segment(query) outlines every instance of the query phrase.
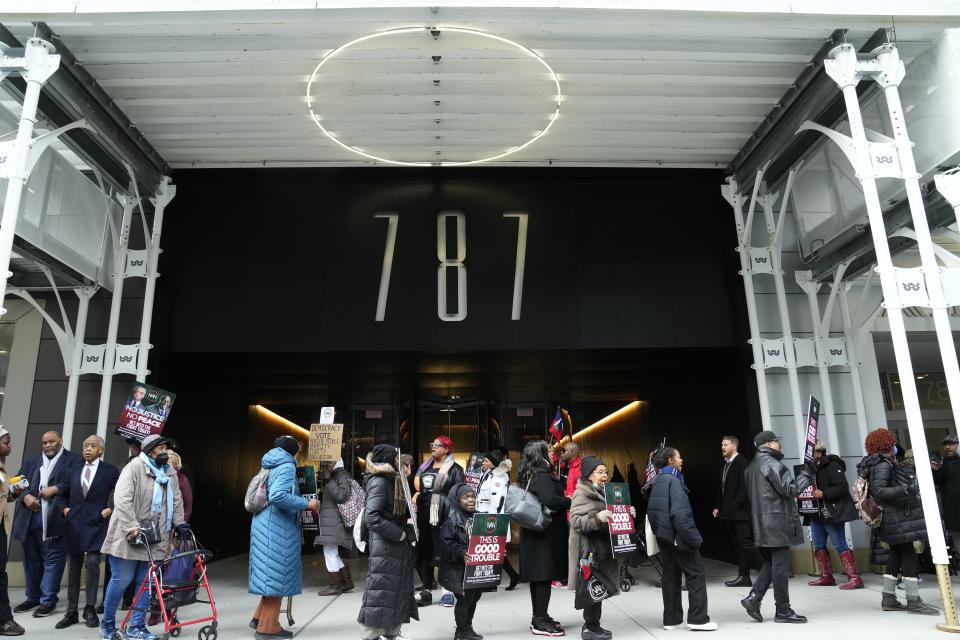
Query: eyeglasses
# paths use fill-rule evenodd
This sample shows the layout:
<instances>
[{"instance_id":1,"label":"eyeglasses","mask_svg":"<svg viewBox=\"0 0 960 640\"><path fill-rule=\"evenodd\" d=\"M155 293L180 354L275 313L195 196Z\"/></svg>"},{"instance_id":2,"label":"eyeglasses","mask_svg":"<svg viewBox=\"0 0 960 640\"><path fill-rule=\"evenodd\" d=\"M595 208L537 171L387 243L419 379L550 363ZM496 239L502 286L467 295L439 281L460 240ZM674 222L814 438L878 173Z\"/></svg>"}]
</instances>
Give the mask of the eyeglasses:
<instances>
[{"instance_id":1,"label":"eyeglasses","mask_svg":"<svg viewBox=\"0 0 960 640\"><path fill-rule=\"evenodd\" d=\"M433 442L429 445L431 449L446 448L442 443L437 442Z\"/></svg>"}]
</instances>

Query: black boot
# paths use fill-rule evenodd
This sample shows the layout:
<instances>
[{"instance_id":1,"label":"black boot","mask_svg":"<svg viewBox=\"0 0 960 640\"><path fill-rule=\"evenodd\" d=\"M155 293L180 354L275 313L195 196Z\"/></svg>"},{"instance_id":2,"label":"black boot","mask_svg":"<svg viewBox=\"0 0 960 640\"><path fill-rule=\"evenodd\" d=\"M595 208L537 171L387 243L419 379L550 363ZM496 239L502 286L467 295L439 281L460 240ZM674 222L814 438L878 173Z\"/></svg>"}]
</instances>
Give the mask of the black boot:
<instances>
[{"instance_id":1,"label":"black boot","mask_svg":"<svg viewBox=\"0 0 960 640\"><path fill-rule=\"evenodd\" d=\"M763 622L763 618L760 611L761 599L757 594L751 591L751 593L745 598L741 600L741 605L743 606L750 617L758 622Z\"/></svg>"},{"instance_id":2,"label":"black boot","mask_svg":"<svg viewBox=\"0 0 960 640\"><path fill-rule=\"evenodd\" d=\"M504 564L503 567L505 571L508 575L510 579L509 584L505 590L507 591L511 591L515 590L519 582L519 575L516 570L512 566L508 559Z\"/></svg>"},{"instance_id":3,"label":"black boot","mask_svg":"<svg viewBox=\"0 0 960 640\"><path fill-rule=\"evenodd\" d=\"M752 582L749 574L745 575L741 574L737 578L723 582L726 587L752 587Z\"/></svg>"},{"instance_id":4,"label":"black boot","mask_svg":"<svg viewBox=\"0 0 960 640\"><path fill-rule=\"evenodd\" d=\"M777 607L775 618L775 622L780 623L789 623L802 624L807 622L807 618L798 614L787 605L785 608Z\"/></svg>"},{"instance_id":5,"label":"black boot","mask_svg":"<svg viewBox=\"0 0 960 640\"><path fill-rule=\"evenodd\" d=\"M100 624L100 620L93 605L86 605L83 612L82 616L87 627L92 628L97 628Z\"/></svg>"}]
</instances>

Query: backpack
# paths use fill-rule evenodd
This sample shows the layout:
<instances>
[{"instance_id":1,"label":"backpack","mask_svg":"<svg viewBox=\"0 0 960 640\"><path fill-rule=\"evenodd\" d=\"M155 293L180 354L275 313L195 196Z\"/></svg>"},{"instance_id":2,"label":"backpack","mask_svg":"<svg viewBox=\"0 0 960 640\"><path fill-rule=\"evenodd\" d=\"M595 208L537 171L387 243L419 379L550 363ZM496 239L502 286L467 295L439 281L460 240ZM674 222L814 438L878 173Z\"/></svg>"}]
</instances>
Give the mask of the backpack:
<instances>
[{"instance_id":1,"label":"backpack","mask_svg":"<svg viewBox=\"0 0 960 640\"><path fill-rule=\"evenodd\" d=\"M870 528L878 528L881 524L883 512L882 506L869 494L869 482L864 475L859 475L851 487L851 495L859 516L861 520L867 524Z\"/></svg>"},{"instance_id":2,"label":"backpack","mask_svg":"<svg viewBox=\"0 0 960 640\"><path fill-rule=\"evenodd\" d=\"M256 514L264 510L268 506L267 485L267 481L269 474L269 470L262 468L259 472L253 476L249 483L245 494L244 503L245 509L252 514Z\"/></svg>"},{"instance_id":3,"label":"backpack","mask_svg":"<svg viewBox=\"0 0 960 640\"><path fill-rule=\"evenodd\" d=\"M346 502L337 505L341 515L345 527L350 528L354 527L355 522L364 509L366 498L365 492L356 480L350 478L350 497Z\"/></svg>"}]
</instances>

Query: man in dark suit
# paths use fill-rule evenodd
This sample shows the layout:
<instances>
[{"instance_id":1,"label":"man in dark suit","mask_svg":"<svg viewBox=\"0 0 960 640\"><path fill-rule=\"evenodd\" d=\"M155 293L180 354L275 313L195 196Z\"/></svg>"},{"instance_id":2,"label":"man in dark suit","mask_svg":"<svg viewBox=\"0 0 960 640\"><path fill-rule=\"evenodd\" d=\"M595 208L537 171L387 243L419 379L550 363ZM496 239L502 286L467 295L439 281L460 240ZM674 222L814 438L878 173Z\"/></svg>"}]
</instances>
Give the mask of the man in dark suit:
<instances>
[{"instance_id":1,"label":"man in dark suit","mask_svg":"<svg viewBox=\"0 0 960 640\"><path fill-rule=\"evenodd\" d=\"M753 541L749 499L744 477L749 461L738 454L739 439L734 436L724 436L721 445L721 451L724 458L724 464L721 475L721 486L713 516L723 520L736 551L739 569L738 577L723 583L729 587L753 586L750 575L751 564L758 569L762 564L762 559Z\"/></svg>"},{"instance_id":2,"label":"man in dark suit","mask_svg":"<svg viewBox=\"0 0 960 640\"><path fill-rule=\"evenodd\" d=\"M82 615L87 627L96 628L100 622L96 612L96 607L101 559L100 551L106 535L112 508L113 491L119 476L119 469L101 459L103 452L103 441L99 436L91 435L83 441L83 464L73 470L70 476L68 494L60 497L58 503L66 518L66 544L70 561L67 590L68 604L66 615L56 624L56 629L63 629L78 623L81 574L85 563L87 571L85 588L86 600Z\"/></svg>"},{"instance_id":3,"label":"man in dark suit","mask_svg":"<svg viewBox=\"0 0 960 640\"><path fill-rule=\"evenodd\" d=\"M29 485L17 502L11 536L22 543L24 572L26 585L26 600L13 610L20 613L36 609L33 617L45 617L52 614L56 606L66 559L64 535L65 519L55 504L56 496L67 493L70 474L82 462L80 457L64 448L59 433L50 430L41 437L42 453L25 460L18 474L28 478Z\"/></svg>"}]
</instances>

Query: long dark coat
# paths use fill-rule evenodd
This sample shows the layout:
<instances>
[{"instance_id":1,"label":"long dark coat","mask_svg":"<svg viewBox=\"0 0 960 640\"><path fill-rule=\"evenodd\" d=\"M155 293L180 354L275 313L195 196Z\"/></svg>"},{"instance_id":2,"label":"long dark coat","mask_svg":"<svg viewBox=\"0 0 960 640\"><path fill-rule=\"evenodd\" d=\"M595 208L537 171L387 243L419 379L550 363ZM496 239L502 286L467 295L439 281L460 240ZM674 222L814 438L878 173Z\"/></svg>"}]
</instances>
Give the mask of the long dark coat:
<instances>
[{"instance_id":1,"label":"long dark coat","mask_svg":"<svg viewBox=\"0 0 960 640\"><path fill-rule=\"evenodd\" d=\"M802 528L796 500L800 492L811 485L814 479L805 473L796 478L791 470L782 463L783 454L769 447L760 447L747 469L746 474L747 487L750 500L753 535L757 547L789 547L803 542Z\"/></svg>"},{"instance_id":2,"label":"long dark coat","mask_svg":"<svg viewBox=\"0 0 960 640\"><path fill-rule=\"evenodd\" d=\"M815 515L809 518L814 521L832 523L844 523L858 520L859 517L851 496L848 482L845 474L846 470L846 463L836 455L830 454L825 465L817 467L816 482L816 488L824 493L820 502L822 506L821 515Z\"/></svg>"},{"instance_id":3,"label":"long dark coat","mask_svg":"<svg viewBox=\"0 0 960 640\"><path fill-rule=\"evenodd\" d=\"M397 472L392 465L384 463L374 463L367 458L366 500L363 525L368 529L369 562L361 608L358 617L358 622L371 627L383 628L404 624L413 619L419 620L414 594L412 551L404 523L405 519L394 515L395 477Z\"/></svg>"},{"instance_id":4,"label":"long dark coat","mask_svg":"<svg viewBox=\"0 0 960 640\"><path fill-rule=\"evenodd\" d=\"M738 454L731 462L723 464L726 471L726 480L723 479L723 470L721 470L721 484L716 507L719 511L718 518L724 520L734 520L741 521L750 519L750 505L745 478L745 474L749 461L742 454ZM729 469L725 468L729 465Z\"/></svg>"},{"instance_id":5,"label":"long dark coat","mask_svg":"<svg viewBox=\"0 0 960 640\"><path fill-rule=\"evenodd\" d=\"M874 455L863 458L859 466L859 472L868 478L870 495L884 508L879 531L880 539L890 545L895 545L928 539L914 470L897 462L890 455Z\"/></svg>"},{"instance_id":6,"label":"long dark coat","mask_svg":"<svg viewBox=\"0 0 960 640\"><path fill-rule=\"evenodd\" d=\"M933 472L935 482L941 492L942 502L942 513L947 529L953 531L960 530L960 456L955 455L943 457L941 468Z\"/></svg>"},{"instance_id":7,"label":"long dark coat","mask_svg":"<svg viewBox=\"0 0 960 640\"><path fill-rule=\"evenodd\" d=\"M315 540L315 544L341 546L348 549L352 547L352 531L345 526L339 509L337 505L346 503L350 499L351 491L350 477L346 469L341 467L334 470L324 486L319 517L319 533Z\"/></svg>"},{"instance_id":8,"label":"long dark coat","mask_svg":"<svg viewBox=\"0 0 960 640\"><path fill-rule=\"evenodd\" d=\"M118 468L101 460L98 466L86 496L82 493L82 477L85 467L85 462L74 469L69 478L69 494L63 497L63 504L70 509L66 519L66 541L69 552L75 554L90 552L99 552L104 542L109 524L109 518L105 519L101 515L104 509L113 507L113 494L120 472Z\"/></svg>"},{"instance_id":9,"label":"long dark coat","mask_svg":"<svg viewBox=\"0 0 960 640\"><path fill-rule=\"evenodd\" d=\"M23 503L22 497L28 494L39 497L40 471L44 454L41 453L26 459L23 463L18 474L27 477L30 487L19 496L16 504L12 529L12 537L22 542L26 540L33 513ZM82 457L68 450L64 450L62 455L48 477L48 486L57 486L59 495L66 495L69 490L69 478L73 469L82 463ZM47 511L47 536L51 538L63 535L66 529L66 522L62 512L63 500L53 499Z\"/></svg>"},{"instance_id":10,"label":"long dark coat","mask_svg":"<svg viewBox=\"0 0 960 640\"><path fill-rule=\"evenodd\" d=\"M538 532L528 529L522 529L520 535L520 576L529 582L540 581L564 580L567 576L568 525L566 514L570 507L570 499L563 495L563 485L559 479L554 479L548 471L538 470L533 474L529 489L540 501L542 505L553 511L550 525L544 532Z\"/></svg>"}]
</instances>

